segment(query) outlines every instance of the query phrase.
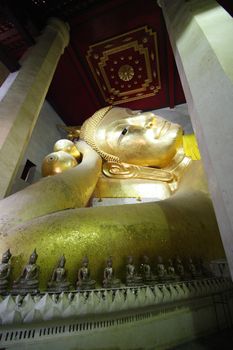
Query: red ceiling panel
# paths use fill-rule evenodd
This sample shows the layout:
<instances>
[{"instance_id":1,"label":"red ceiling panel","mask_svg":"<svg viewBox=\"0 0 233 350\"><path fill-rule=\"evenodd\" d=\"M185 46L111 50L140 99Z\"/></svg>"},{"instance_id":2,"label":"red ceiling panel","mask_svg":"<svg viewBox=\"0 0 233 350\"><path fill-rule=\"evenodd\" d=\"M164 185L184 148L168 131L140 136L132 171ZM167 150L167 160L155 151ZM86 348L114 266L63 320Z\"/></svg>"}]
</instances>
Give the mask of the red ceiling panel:
<instances>
[{"instance_id":1,"label":"red ceiling panel","mask_svg":"<svg viewBox=\"0 0 233 350\"><path fill-rule=\"evenodd\" d=\"M33 41L32 36L36 36L39 30L44 27L48 18L53 16L69 22L71 29L71 42L61 59L49 91L48 98L58 112L67 124L79 124L97 109L111 102L123 106L146 110L168 106L172 107L176 104L185 102L183 91L168 38L161 10L155 0L72 0L68 1L62 0L29 0L21 2L17 0L9 0L0 5L0 36L1 48L12 62L12 71L18 68L17 60L28 46L32 45ZM142 42L146 38L142 33L141 37L134 34L132 40L128 42L130 47L126 50L116 51L122 44L113 39L120 35L123 41L128 32L136 32L141 28L148 28L156 38L156 42L154 52L158 52L153 63L149 53L150 69L146 63L146 51L151 52L153 44ZM233 13L232 0L217 0L229 13ZM89 56L89 63L87 57L93 47L99 47L99 62ZM111 48L104 47L101 43L106 40L115 52L111 54ZM141 88L147 84L145 91L134 91ZM130 45L134 40L138 41L136 46ZM97 69L102 74L96 79ZM103 84L109 91L104 92ZM132 56L132 60L128 58Z\"/></svg>"},{"instance_id":2,"label":"red ceiling panel","mask_svg":"<svg viewBox=\"0 0 233 350\"><path fill-rule=\"evenodd\" d=\"M69 124L80 124L84 118L90 115L98 108L111 103L136 109L148 110L169 106L173 107L176 102L176 95L181 103L185 101L180 82L174 75L174 58L171 51L168 57L168 38L161 10L154 1L147 1L137 0L133 1L116 1L105 4L90 12L85 16L76 16L70 20L71 30L71 41L69 51L73 53L72 64L70 55L66 52L59 65L49 92L49 98L58 111ZM182 91L174 93L177 88ZM61 88L63 92L55 92Z\"/></svg>"}]
</instances>

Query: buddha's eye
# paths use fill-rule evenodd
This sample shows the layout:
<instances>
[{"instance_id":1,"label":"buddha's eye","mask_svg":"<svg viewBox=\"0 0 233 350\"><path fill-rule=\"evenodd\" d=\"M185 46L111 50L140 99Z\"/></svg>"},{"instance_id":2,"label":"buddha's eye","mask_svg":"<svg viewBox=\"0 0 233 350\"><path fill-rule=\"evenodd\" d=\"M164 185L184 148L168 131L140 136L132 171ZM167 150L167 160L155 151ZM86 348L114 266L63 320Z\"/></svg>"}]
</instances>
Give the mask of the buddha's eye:
<instances>
[{"instance_id":1,"label":"buddha's eye","mask_svg":"<svg viewBox=\"0 0 233 350\"><path fill-rule=\"evenodd\" d=\"M148 122L147 122L145 126L146 128L150 128L155 127L157 122L156 119L157 118L153 118Z\"/></svg>"},{"instance_id":2,"label":"buddha's eye","mask_svg":"<svg viewBox=\"0 0 233 350\"><path fill-rule=\"evenodd\" d=\"M128 131L128 129L126 128L124 128L121 133L123 135L125 135Z\"/></svg>"}]
</instances>

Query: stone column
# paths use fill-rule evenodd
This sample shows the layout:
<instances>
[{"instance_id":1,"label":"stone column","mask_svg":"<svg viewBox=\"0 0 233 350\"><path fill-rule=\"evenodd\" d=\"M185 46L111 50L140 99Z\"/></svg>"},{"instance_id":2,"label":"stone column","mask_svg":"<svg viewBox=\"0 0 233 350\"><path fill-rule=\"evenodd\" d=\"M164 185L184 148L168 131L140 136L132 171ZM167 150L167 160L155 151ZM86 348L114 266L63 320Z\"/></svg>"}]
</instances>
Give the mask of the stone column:
<instances>
[{"instance_id":1,"label":"stone column","mask_svg":"<svg viewBox=\"0 0 233 350\"><path fill-rule=\"evenodd\" d=\"M68 25L57 19L51 18L43 33L39 38L35 46L31 47L24 57L26 57L21 61L22 66L17 76L0 105L0 199L9 193L13 179L16 174L25 150L29 141L32 132L52 79L55 70L60 57L69 41L69 30Z\"/></svg>"},{"instance_id":2,"label":"stone column","mask_svg":"<svg viewBox=\"0 0 233 350\"><path fill-rule=\"evenodd\" d=\"M232 43L233 31L233 21L230 15L214 0L160 0L158 2L162 9L176 61L186 98L192 122L198 141L208 179L209 186L225 250L232 276L233 276L233 63L233 47Z\"/></svg>"}]
</instances>

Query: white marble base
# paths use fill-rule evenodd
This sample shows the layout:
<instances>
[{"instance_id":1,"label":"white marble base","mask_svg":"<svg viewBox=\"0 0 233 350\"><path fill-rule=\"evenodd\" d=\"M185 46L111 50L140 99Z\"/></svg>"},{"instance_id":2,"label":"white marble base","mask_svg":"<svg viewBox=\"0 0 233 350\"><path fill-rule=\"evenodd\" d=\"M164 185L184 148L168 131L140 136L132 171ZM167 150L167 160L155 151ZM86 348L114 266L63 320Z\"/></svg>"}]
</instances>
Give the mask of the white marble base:
<instances>
[{"instance_id":1,"label":"white marble base","mask_svg":"<svg viewBox=\"0 0 233 350\"><path fill-rule=\"evenodd\" d=\"M112 291L99 290L82 293L75 293L73 300L69 294L62 293L57 300L54 296L45 295L32 298L28 296L23 300L9 296L0 303L0 312L3 325L0 330L0 342L2 347L13 350L32 350L36 349L41 350L53 349L60 350L70 350L77 349L82 350L147 349L165 349L216 331L228 327L232 321L231 317L233 310L233 293L232 284L229 279L209 279L157 285L152 288L147 287L133 288L120 288L113 297ZM16 306L18 302L22 302L21 306Z\"/></svg>"}]
</instances>

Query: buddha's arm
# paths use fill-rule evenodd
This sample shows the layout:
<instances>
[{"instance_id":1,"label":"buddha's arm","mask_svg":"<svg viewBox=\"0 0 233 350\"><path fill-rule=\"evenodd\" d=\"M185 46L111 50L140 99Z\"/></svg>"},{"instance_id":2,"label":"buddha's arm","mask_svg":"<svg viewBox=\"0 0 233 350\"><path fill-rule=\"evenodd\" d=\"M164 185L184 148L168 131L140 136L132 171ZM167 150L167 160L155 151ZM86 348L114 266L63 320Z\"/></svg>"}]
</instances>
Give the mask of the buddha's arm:
<instances>
[{"instance_id":1,"label":"buddha's arm","mask_svg":"<svg viewBox=\"0 0 233 350\"><path fill-rule=\"evenodd\" d=\"M81 282L83 278L82 271L82 269L79 269L78 274L78 281Z\"/></svg>"},{"instance_id":2,"label":"buddha's arm","mask_svg":"<svg viewBox=\"0 0 233 350\"><path fill-rule=\"evenodd\" d=\"M11 268L10 264L9 264L7 269L7 273L5 277L7 279L8 278L10 274ZM1 280L1 276L0 278Z\"/></svg>"},{"instance_id":3,"label":"buddha's arm","mask_svg":"<svg viewBox=\"0 0 233 350\"><path fill-rule=\"evenodd\" d=\"M9 230L10 227L37 217L62 210L72 208L85 207L96 185L101 169L102 161L98 154L94 151L84 142L79 142L78 147L83 156L81 164L74 168L66 171L61 174L44 178L32 185L0 201L0 232L4 233Z\"/></svg>"},{"instance_id":4,"label":"buddha's arm","mask_svg":"<svg viewBox=\"0 0 233 350\"><path fill-rule=\"evenodd\" d=\"M67 279L67 270L65 270L64 273L64 281L68 280Z\"/></svg>"},{"instance_id":5,"label":"buddha's arm","mask_svg":"<svg viewBox=\"0 0 233 350\"><path fill-rule=\"evenodd\" d=\"M51 278L50 282L54 282L56 280L56 276L57 274L56 269L54 269L52 274L52 278Z\"/></svg>"},{"instance_id":6,"label":"buddha's arm","mask_svg":"<svg viewBox=\"0 0 233 350\"><path fill-rule=\"evenodd\" d=\"M33 277L33 279L38 279L40 270L40 267L38 266L36 266L35 273Z\"/></svg>"}]
</instances>

